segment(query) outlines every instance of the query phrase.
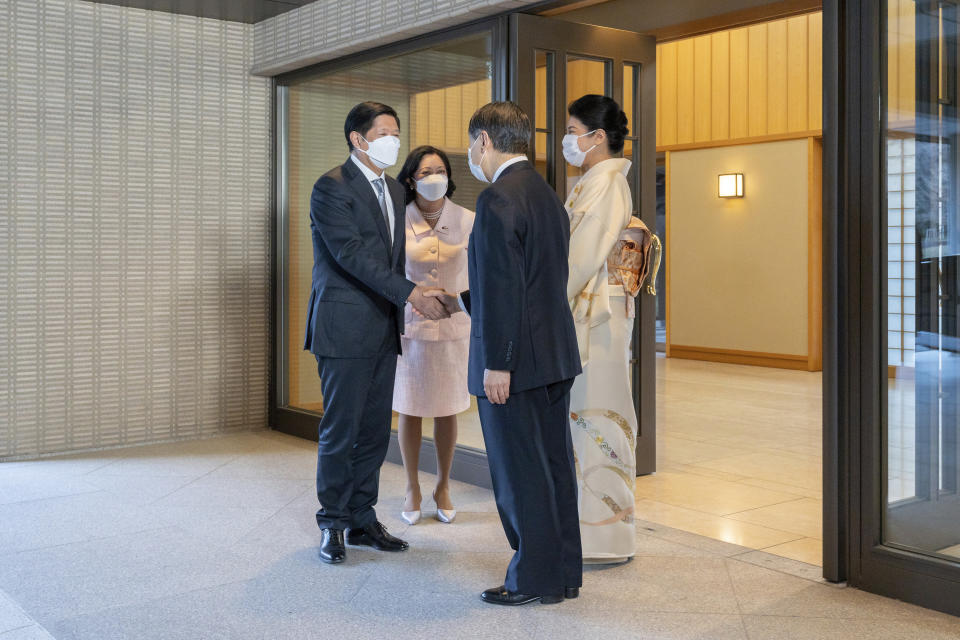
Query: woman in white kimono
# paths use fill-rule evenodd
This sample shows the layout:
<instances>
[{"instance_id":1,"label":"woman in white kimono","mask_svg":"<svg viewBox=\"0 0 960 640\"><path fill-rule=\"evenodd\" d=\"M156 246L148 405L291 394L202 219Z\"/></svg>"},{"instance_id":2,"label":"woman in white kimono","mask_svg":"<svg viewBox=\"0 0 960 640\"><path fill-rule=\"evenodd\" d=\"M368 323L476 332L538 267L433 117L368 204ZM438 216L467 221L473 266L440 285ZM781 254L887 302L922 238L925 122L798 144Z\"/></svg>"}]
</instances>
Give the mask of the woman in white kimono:
<instances>
[{"instance_id":1,"label":"woman in white kimono","mask_svg":"<svg viewBox=\"0 0 960 640\"><path fill-rule=\"evenodd\" d=\"M608 258L631 219L632 201L626 176L632 163L620 156L628 130L626 116L614 100L600 95L585 95L571 104L563 151L568 164L582 168L582 175L566 201L571 230L569 262L568 298L575 320L583 371L572 387L570 424L576 460L583 555L586 561L605 563L627 561L635 552L634 489L637 420L632 397L629 369L629 351L634 319L627 306L634 300L626 295L616 275L608 273Z\"/></svg>"}]
</instances>

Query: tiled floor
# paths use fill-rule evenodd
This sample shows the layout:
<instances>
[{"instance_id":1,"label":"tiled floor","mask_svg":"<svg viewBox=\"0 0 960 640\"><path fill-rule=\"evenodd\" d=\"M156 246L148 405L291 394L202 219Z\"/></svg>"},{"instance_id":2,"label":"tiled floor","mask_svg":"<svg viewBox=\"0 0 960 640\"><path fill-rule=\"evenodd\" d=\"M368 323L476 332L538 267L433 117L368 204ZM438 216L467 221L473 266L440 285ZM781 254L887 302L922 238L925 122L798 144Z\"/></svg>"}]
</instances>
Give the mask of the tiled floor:
<instances>
[{"instance_id":1,"label":"tiled floor","mask_svg":"<svg viewBox=\"0 0 960 640\"><path fill-rule=\"evenodd\" d=\"M637 515L646 520L815 565L820 565L822 552L821 451L821 374L674 359L657 359L658 473L636 479Z\"/></svg>"},{"instance_id":2,"label":"tiled floor","mask_svg":"<svg viewBox=\"0 0 960 640\"><path fill-rule=\"evenodd\" d=\"M489 491L456 483L453 494L460 514L452 526L429 519L411 528L397 520L403 484L401 468L387 464L382 471L380 518L413 545L409 552L395 555L351 548L347 564L330 568L315 556L319 535L313 519L315 444L272 432L257 432L204 441L163 445L0 465L0 640L47 638L106 640L118 639L377 638L636 638L765 639L796 638L943 639L960 637L960 620L862 592L824 584L811 566L648 522L639 522L637 558L624 566L588 569L581 598L558 605L505 610L480 603L477 592L499 582L509 555Z\"/></svg>"},{"instance_id":3,"label":"tiled floor","mask_svg":"<svg viewBox=\"0 0 960 640\"><path fill-rule=\"evenodd\" d=\"M815 565L822 564L821 509L822 375L815 373L672 359L657 355L657 474L637 479L637 513L646 520ZM889 409L889 500L911 499L915 492L914 382L908 379L890 380ZM482 449L483 440L474 402L470 409L459 416L459 444ZM423 433L429 438L433 428L428 422Z\"/></svg>"},{"instance_id":4,"label":"tiled floor","mask_svg":"<svg viewBox=\"0 0 960 640\"><path fill-rule=\"evenodd\" d=\"M822 553L821 528L821 374L657 357L657 473L636 480L637 512L641 518L664 525L820 566ZM484 446L474 405L459 417L459 444L479 448ZM427 424L423 433L429 437L432 427Z\"/></svg>"}]
</instances>

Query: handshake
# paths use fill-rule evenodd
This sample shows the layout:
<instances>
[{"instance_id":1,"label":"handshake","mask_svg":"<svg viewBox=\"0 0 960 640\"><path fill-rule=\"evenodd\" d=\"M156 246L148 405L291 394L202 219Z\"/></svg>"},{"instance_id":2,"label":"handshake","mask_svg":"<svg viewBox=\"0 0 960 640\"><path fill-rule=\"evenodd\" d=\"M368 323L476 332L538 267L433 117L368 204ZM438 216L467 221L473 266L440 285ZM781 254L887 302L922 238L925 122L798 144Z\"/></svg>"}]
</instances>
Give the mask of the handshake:
<instances>
[{"instance_id":1,"label":"handshake","mask_svg":"<svg viewBox=\"0 0 960 640\"><path fill-rule=\"evenodd\" d=\"M434 287L425 287L417 285L411 293L407 300L412 305L414 312L421 316L432 320L436 320L448 318L454 314L461 311L457 295L451 294L440 288Z\"/></svg>"}]
</instances>

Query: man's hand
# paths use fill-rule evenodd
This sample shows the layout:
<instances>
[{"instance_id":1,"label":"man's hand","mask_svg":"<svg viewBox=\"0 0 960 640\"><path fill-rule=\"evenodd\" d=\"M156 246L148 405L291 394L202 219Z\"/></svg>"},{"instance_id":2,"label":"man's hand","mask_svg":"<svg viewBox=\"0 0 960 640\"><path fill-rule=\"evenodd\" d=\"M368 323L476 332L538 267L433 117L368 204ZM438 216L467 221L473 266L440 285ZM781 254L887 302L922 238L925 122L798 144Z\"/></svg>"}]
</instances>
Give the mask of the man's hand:
<instances>
[{"instance_id":1,"label":"man's hand","mask_svg":"<svg viewBox=\"0 0 960 640\"><path fill-rule=\"evenodd\" d=\"M424 295L437 298L443 305L448 314L452 316L454 314L462 311L456 294L451 294L441 289L434 288L426 291Z\"/></svg>"},{"instance_id":2,"label":"man's hand","mask_svg":"<svg viewBox=\"0 0 960 640\"><path fill-rule=\"evenodd\" d=\"M436 320L448 318L450 314L438 298L427 294L432 291L438 291L442 293L442 289L430 289L417 285L411 293L407 300L418 314L432 320Z\"/></svg>"},{"instance_id":3,"label":"man's hand","mask_svg":"<svg viewBox=\"0 0 960 640\"><path fill-rule=\"evenodd\" d=\"M511 372L485 369L484 372L484 387L485 393L489 401L493 404L506 404L509 395Z\"/></svg>"}]
</instances>

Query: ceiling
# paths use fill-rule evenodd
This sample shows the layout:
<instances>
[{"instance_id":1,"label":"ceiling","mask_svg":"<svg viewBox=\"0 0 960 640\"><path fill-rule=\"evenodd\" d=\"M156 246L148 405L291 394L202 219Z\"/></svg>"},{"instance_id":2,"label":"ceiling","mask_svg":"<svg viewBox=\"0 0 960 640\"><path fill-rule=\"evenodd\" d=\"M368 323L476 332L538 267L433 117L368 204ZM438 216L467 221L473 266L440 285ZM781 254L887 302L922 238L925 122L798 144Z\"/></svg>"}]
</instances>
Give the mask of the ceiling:
<instances>
[{"instance_id":1,"label":"ceiling","mask_svg":"<svg viewBox=\"0 0 960 640\"><path fill-rule=\"evenodd\" d=\"M246 23L254 23L288 11L309 3L314 0L86 0L101 3L134 8L154 10L187 15Z\"/></svg>"}]
</instances>

